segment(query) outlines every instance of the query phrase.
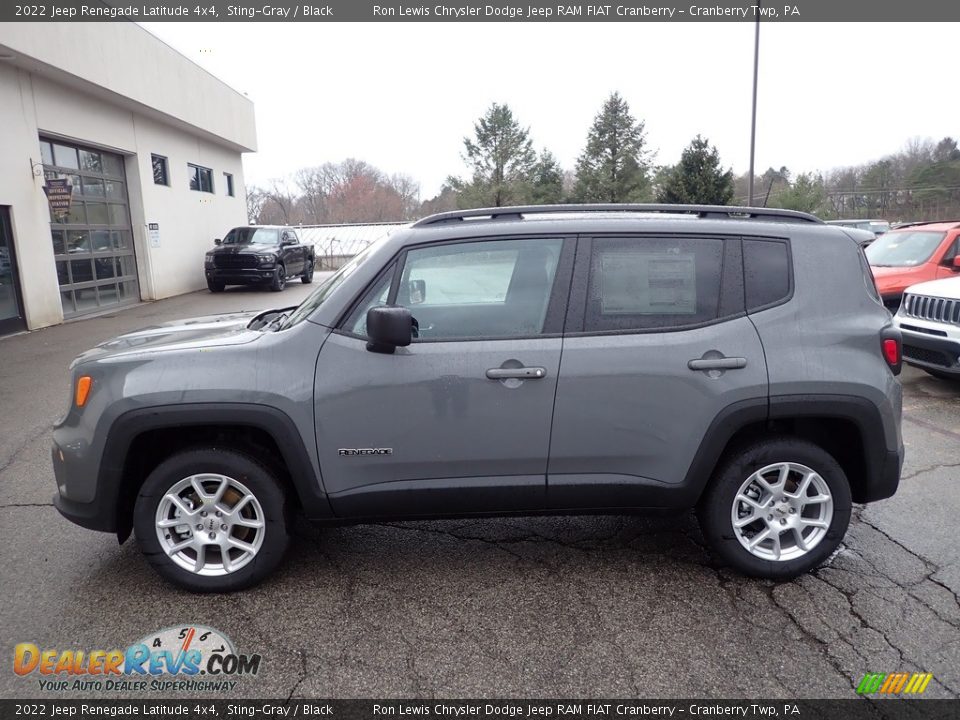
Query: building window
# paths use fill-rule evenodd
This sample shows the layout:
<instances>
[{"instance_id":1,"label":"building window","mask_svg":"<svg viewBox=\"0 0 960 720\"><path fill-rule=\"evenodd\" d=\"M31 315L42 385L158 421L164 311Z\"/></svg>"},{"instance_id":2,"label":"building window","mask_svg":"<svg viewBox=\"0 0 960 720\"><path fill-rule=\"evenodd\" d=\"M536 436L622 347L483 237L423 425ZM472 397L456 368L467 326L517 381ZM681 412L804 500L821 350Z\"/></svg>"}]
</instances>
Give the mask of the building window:
<instances>
[{"instance_id":1,"label":"building window","mask_svg":"<svg viewBox=\"0 0 960 720\"><path fill-rule=\"evenodd\" d=\"M226 189L227 195L232 197L235 195L234 188L234 183L233 174L224 172L226 183Z\"/></svg>"},{"instance_id":2,"label":"building window","mask_svg":"<svg viewBox=\"0 0 960 720\"><path fill-rule=\"evenodd\" d=\"M190 181L190 189L192 190L213 193L212 170L204 167L188 164L188 168Z\"/></svg>"},{"instance_id":3,"label":"building window","mask_svg":"<svg viewBox=\"0 0 960 720\"><path fill-rule=\"evenodd\" d=\"M168 162L166 157L154 154L151 157L154 183L160 185L169 186Z\"/></svg>"}]
</instances>

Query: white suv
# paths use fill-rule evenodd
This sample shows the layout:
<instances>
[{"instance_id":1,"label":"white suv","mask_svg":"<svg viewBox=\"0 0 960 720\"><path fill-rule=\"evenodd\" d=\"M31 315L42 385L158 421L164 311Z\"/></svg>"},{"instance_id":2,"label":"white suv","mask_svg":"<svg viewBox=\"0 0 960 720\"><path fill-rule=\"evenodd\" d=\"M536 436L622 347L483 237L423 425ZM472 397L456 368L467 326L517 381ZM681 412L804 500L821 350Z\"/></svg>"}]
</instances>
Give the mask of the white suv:
<instances>
[{"instance_id":1,"label":"white suv","mask_svg":"<svg viewBox=\"0 0 960 720\"><path fill-rule=\"evenodd\" d=\"M903 361L919 368L936 377L944 379L960 380L960 278L947 278L915 284L907 289L895 320L903 335Z\"/></svg>"}]
</instances>

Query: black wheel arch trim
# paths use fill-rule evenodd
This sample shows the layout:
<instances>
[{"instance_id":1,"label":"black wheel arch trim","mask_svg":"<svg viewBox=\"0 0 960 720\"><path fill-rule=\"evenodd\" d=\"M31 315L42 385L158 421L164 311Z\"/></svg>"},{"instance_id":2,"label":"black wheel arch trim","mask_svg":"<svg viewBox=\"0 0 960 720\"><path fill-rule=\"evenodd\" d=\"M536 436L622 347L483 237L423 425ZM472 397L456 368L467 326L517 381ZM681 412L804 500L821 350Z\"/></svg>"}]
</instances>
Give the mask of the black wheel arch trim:
<instances>
[{"instance_id":1,"label":"black wheel arch trim","mask_svg":"<svg viewBox=\"0 0 960 720\"><path fill-rule=\"evenodd\" d=\"M897 447L890 447L886 440L884 420L880 408L869 399L859 396L824 394L774 396L770 397L770 420L795 418L826 417L851 421L858 429L862 443L865 474L861 482L855 482L851 477L851 492L855 503L866 503L888 498L895 493L899 484L904 452L902 443Z\"/></svg>"},{"instance_id":2,"label":"black wheel arch trim","mask_svg":"<svg viewBox=\"0 0 960 720\"><path fill-rule=\"evenodd\" d=\"M270 406L246 403L199 403L134 409L122 414L112 423L105 442L98 478L98 488L95 500L101 513L108 513L115 519L115 528L122 542L129 536L132 519L118 516L124 505L123 486L123 471L129 450L135 439L144 432L166 428L215 425L251 427L267 433L275 442L287 467L291 484L296 492L306 517L326 518L332 515L321 477L314 469L313 464L294 422L286 413Z\"/></svg>"},{"instance_id":3,"label":"black wheel arch trim","mask_svg":"<svg viewBox=\"0 0 960 720\"><path fill-rule=\"evenodd\" d=\"M737 402L726 407L714 418L705 434L683 481L684 497L691 506L698 501L729 443L737 433L752 424L802 418L836 418L853 422L860 434L864 450L866 473L863 483L853 484L854 501L860 503L876 501L893 495L898 487L903 458L903 447L891 448L886 441L882 414L879 408L867 398L838 394L798 394L773 396Z\"/></svg>"},{"instance_id":4,"label":"black wheel arch trim","mask_svg":"<svg viewBox=\"0 0 960 720\"><path fill-rule=\"evenodd\" d=\"M682 504L687 507L695 505L705 489L716 467L732 438L746 427L753 424L767 422L769 417L769 403L767 397L739 401L727 406L717 414L709 426L688 469L682 485L685 490Z\"/></svg>"}]
</instances>

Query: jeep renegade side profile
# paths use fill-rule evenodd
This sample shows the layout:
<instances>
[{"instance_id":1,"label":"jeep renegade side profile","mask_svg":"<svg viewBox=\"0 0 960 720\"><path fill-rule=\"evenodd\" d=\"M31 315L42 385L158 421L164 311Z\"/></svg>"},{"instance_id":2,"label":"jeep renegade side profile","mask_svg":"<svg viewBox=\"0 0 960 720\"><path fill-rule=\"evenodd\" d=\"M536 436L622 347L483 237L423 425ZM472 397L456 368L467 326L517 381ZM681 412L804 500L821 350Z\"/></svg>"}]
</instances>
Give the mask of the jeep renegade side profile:
<instances>
[{"instance_id":1,"label":"jeep renegade side profile","mask_svg":"<svg viewBox=\"0 0 960 720\"><path fill-rule=\"evenodd\" d=\"M852 505L890 497L898 486L903 454L901 435L900 335L878 295L860 247L845 231L803 213L758 208L599 205L502 208L448 213L428 217L370 247L332 276L298 307L255 314L214 316L158 326L112 339L79 356L71 366L73 390L69 412L55 425L53 451L58 511L81 526L136 537L147 558L166 579L193 591L230 591L255 584L275 569L288 546L293 513L328 522L561 513L629 513L696 508L704 536L720 558L747 575L785 579L819 566L837 548L848 526Z\"/></svg>"}]
</instances>

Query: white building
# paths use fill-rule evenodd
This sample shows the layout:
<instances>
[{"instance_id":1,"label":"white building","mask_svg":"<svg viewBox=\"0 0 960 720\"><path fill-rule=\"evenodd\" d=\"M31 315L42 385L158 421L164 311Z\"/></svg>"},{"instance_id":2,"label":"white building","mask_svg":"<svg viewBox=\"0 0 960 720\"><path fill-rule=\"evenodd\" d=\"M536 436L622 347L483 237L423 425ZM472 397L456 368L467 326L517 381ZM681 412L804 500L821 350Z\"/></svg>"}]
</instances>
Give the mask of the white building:
<instances>
[{"instance_id":1,"label":"white building","mask_svg":"<svg viewBox=\"0 0 960 720\"><path fill-rule=\"evenodd\" d=\"M203 253L232 226L247 224L241 153L257 150L253 103L134 23L0 23L0 333L38 328L124 304L157 299L204 288ZM70 185L56 209L53 199L59 179Z\"/></svg>"}]
</instances>

